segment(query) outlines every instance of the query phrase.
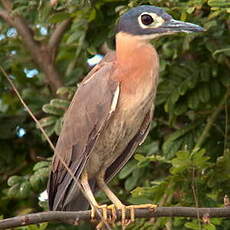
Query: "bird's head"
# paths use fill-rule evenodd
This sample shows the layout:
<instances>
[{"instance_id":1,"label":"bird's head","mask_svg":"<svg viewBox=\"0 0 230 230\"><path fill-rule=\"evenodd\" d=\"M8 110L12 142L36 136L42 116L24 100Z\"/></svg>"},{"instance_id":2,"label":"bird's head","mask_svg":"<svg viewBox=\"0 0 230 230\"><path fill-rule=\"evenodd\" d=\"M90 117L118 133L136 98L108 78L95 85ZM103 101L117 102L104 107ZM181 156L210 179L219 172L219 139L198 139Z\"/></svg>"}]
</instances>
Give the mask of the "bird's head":
<instances>
[{"instance_id":1,"label":"bird's head","mask_svg":"<svg viewBox=\"0 0 230 230\"><path fill-rule=\"evenodd\" d=\"M201 32L205 30L201 27L194 24L176 20L173 19L171 15L167 14L163 9L158 7L147 5L143 5L131 9L120 17L118 25L118 33L121 32L125 33L129 35L135 36L141 39L148 40L165 35L181 32L189 33L194 32Z\"/></svg>"}]
</instances>

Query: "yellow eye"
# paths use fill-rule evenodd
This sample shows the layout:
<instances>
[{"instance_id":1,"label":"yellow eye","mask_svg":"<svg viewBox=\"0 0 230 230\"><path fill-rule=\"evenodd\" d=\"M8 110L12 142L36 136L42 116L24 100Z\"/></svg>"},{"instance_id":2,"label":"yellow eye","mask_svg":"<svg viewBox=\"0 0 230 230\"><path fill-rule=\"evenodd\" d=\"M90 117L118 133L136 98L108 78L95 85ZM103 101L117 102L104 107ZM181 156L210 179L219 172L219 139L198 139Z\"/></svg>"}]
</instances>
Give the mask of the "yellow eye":
<instances>
[{"instance_id":1,"label":"yellow eye","mask_svg":"<svg viewBox=\"0 0 230 230\"><path fill-rule=\"evenodd\" d=\"M153 23L154 21L151 15L147 14L143 14L142 16L141 14L141 22L145 25L149 25Z\"/></svg>"}]
</instances>

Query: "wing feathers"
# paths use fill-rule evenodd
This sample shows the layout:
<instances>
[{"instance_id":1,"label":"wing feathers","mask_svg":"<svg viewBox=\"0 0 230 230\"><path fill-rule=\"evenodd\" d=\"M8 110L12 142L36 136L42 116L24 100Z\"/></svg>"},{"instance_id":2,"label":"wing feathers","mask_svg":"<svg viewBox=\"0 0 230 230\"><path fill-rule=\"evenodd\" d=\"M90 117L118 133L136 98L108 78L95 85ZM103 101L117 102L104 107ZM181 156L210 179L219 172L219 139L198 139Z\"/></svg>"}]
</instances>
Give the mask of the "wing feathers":
<instances>
[{"instance_id":1,"label":"wing feathers","mask_svg":"<svg viewBox=\"0 0 230 230\"><path fill-rule=\"evenodd\" d=\"M105 177L105 181L108 182L114 177L127 162L132 156L138 146L139 145L144 141L149 131L150 127L150 123L152 119L153 111L153 106L151 109L146 115L141 127L137 133L129 143L123 152L112 164L106 171Z\"/></svg>"},{"instance_id":2,"label":"wing feathers","mask_svg":"<svg viewBox=\"0 0 230 230\"><path fill-rule=\"evenodd\" d=\"M111 74L112 76L114 66L112 62L102 63L101 68L97 67L97 71L93 70L94 73L85 81L80 85L72 101L68 110L65 115L63 127L56 146L55 153L60 155L71 169L77 179L78 179L92 151L101 131L111 116L112 112L116 109L117 103L119 96L119 84L111 79ZM59 160L57 156L54 156L53 164L48 187L49 201L50 210L62 210L66 209L66 200L70 201L70 197L75 197L76 195L71 194L75 185L73 180Z\"/></svg>"}]
</instances>

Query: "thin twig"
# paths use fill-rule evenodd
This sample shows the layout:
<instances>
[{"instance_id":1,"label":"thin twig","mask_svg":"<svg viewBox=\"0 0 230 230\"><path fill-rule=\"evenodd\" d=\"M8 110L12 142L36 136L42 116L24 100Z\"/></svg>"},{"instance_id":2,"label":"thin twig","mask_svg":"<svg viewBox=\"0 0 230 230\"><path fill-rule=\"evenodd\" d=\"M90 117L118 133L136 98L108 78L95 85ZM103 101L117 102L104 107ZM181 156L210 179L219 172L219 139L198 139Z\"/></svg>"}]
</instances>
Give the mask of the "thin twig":
<instances>
[{"instance_id":1,"label":"thin twig","mask_svg":"<svg viewBox=\"0 0 230 230\"><path fill-rule=\"evenodd\" d=\"M194 149L196 149L202 146L202 145L208 136L209 134L209 132L212 127L214 123L217 118L218 114L220 113L223 108L223 106L225 103L225 102L229 96L229 91L230 91L228 88L225 94L221 100L218 106L217 107L208 119L207 122L206 126L205 126L204 130L198 140Z\"/></svg>"},{"instance_id":2,"label":"thin twig","mask_svg":"<svg viewBox=\"0 0 230 230\"><path fill-rule=\"evenodd\" d=\"M196 208L199 208L199 204L197 194L197 190L196 183L195 178L196 180L195 175L195 169L193 166L192 171L192 191L195 202ZM198 210L197 212L197 216L199 228L201 230L200 216Z\"/></svg>"},{"instance_id":3,"label":"thin twig","mask_svg":"<svg viewBox=\"0 0 230 230\"><path fill-rule=\"evenodd\" d=\"M229 123L229 117L228 110L228 106L227 99L229 98L226 98L225 105L225 124L224 139L224 151L227 147L228 133L229 125L228 127Z\"/></svg>"}]
</instances>

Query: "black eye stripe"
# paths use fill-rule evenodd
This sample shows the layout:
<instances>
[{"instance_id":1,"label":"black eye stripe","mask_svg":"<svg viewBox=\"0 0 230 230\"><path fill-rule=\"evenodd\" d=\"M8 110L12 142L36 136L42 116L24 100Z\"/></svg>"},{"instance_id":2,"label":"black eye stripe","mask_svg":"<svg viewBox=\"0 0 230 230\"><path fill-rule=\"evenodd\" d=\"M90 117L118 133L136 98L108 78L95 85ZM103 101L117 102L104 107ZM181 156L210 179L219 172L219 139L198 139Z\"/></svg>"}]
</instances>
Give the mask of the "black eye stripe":
<instances>
[{"instance_id":1,"label":"black eye stripe","mask_svg":"<svg viewBox=\"0 0 230 230\"><path fill-rule=\"evenodd\" d=\"M153 23L154 21L151 15L147 14L143 14L142 16L141 14L141 20L144 25L149 25Z\"/></svg>"}]
</instances>

